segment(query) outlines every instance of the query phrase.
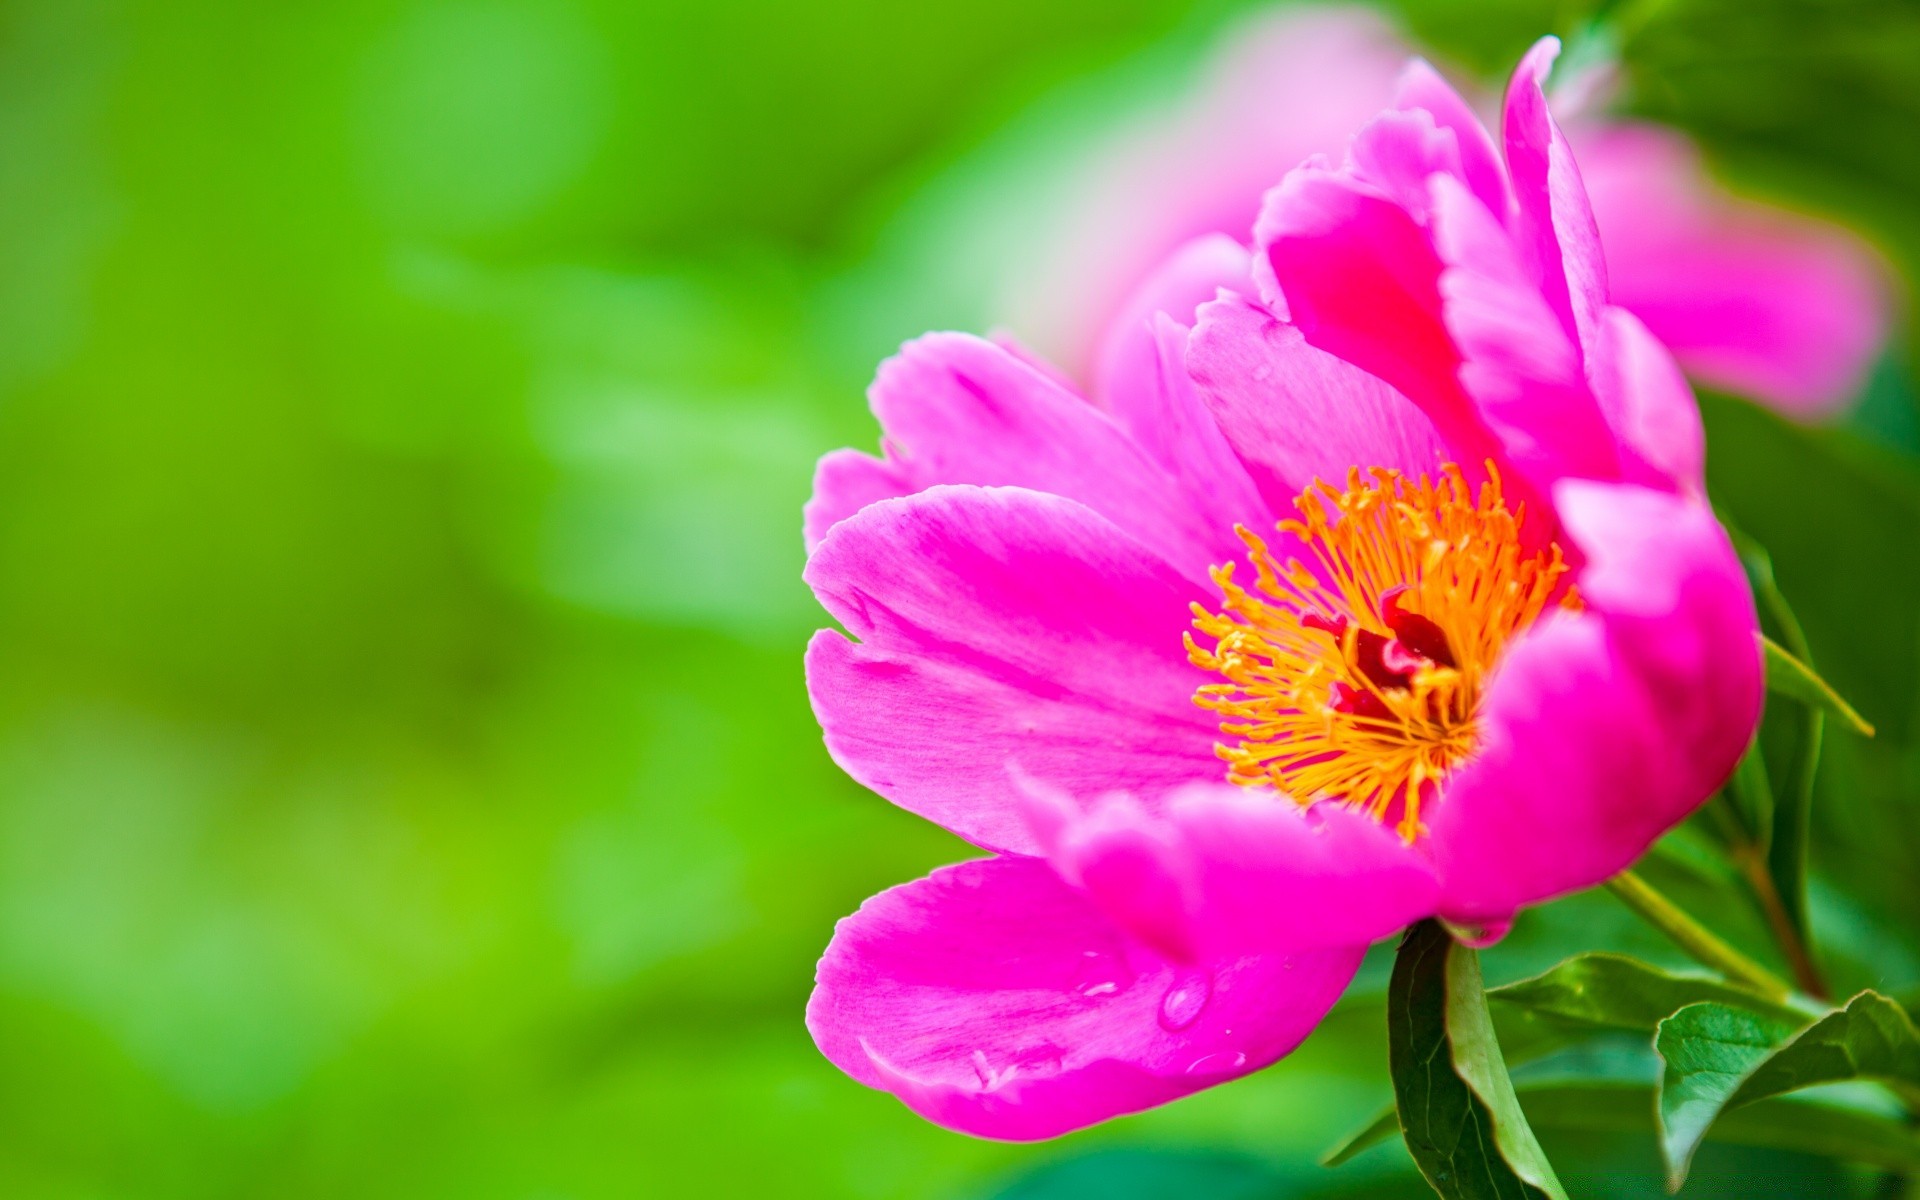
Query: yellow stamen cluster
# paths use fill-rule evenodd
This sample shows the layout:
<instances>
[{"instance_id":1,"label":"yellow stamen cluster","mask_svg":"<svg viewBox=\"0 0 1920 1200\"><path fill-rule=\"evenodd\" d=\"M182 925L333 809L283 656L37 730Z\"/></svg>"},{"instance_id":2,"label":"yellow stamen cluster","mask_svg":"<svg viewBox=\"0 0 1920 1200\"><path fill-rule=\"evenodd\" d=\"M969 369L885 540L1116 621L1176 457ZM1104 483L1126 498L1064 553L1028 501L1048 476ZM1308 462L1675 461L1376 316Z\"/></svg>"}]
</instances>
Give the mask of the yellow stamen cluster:
<instances>
[{"instance_id":1,"label":"yellow stamen cluster","mask_svg":"<svg viewBox=\"0 0 1920 1200\"><path fill-rule=\"evenodd\" d=\"M1302 805L1331 797L1396 825L1408 841L1419 835L1423 794L1473 749L1475 711L1486 679L1510 637L1531 623L1553 598L1567 569L1557 545L1529 549L1521 539L1525 510L1508 511L1493 467L1476 495L1458 467L1448 464L1437 482L1384 469L1351 472L1344 491L1318 482L1294 501L1301 518L1278 526L1312 554L1312 565L1290 556L1282 566L1262 538L1240 528L1256 578L1250 591L1235 581L1235 562L1212 569L1223 594L1223 611L1216 615L1195 604L1195 628L1215 643L1208 649L1186 636L1190 661L1227 680L1199 688L1194 700L1222 717L1221 731L1235 742L1217 747L1235 783L1272 786ZM1430 620L1445 637L1444 662L1420 656L1401 679L1363 670L1363 629L1374 646L1396 636L1383 611L1383 596L1400 586L1397 609ZM1577 604L1569 589L1560 603Z\"/></svg>"}]
</instances>

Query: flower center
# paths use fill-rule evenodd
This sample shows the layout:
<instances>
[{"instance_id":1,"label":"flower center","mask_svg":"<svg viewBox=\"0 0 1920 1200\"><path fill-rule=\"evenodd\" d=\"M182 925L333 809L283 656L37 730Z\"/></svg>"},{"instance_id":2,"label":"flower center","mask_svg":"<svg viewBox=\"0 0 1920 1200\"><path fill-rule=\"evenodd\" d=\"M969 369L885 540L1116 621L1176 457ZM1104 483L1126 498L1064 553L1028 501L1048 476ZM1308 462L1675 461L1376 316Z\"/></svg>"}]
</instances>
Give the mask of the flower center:
<instances>
[{"instance_id":1,"label":"flower center","mask_svg":"<svg viewBox=\"0 0 1920 1200\"><path fill-rule=\"evenodd\" d=\"M1194 701L1221 716L1221 732L1232 741L1217 748L1236 784L1272 786L1303 805L1333 798L1396 825L1408 841L1420 833L1420 808L1429 788L1475 747L1475 716L1485 680L1510 637L1528 626L1555 597L1570 608L1579 602L1560 582L1568 569L1557 544L1529 550L1520 537L1526 511L1508 511L1492 463L1477 495L1456 465L1445 465L1437 482L1384 469L1351 472L1345 491L1317 482L1294 501L1301 518L1278 526L1312 552L1312 566L1291 557L1282 565L1258 535L1239 527L1256 578L1248 588L1235 581L1236 562L1212 568L1224 596L1220 614L1195 604L1195 629L1215 643L1208 649L1187 634L1189 660L1226 680L1199 687Z\"/></svg>"}]
</instances>

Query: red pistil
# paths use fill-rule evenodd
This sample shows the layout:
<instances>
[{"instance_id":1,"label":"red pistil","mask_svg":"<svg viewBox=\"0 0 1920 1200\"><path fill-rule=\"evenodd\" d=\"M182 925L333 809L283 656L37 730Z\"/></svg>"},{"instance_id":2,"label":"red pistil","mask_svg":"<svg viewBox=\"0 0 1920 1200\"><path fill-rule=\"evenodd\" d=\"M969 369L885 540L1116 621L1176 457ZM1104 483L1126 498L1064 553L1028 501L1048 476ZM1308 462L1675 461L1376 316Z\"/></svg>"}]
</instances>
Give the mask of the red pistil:
<instances>
[{"instance_id":1,"label":"red pistil","mask_svg":"<svg viewBox=\"0 0 1920 1200\"><path fill-rule=\"evenodd\" d=\"M1400 644L1386 636L1364 628L1357 631L1355 642L1355 666L1367 679L1380 688L1404 688L1409 685L1413 671L1421 663L1417 660L1404 669L1397 669L1392 663L1407 660L1403 653L1393 653L1401 650Z\"/></svg>"},{"instance_id":2,"label":"red pistil","mask_svg":"<svg viewBox=\"0 0 1920 1200\"><path fill-rule=\"evenodd\" d=\"M1381 697L1372 691L1354 688L1341 681L1336 680L1330 686L1327 703L1333 710L1358 716L1386 721L1393 720L1393 714Z\"/></svg>"},{"instance_id":3,"label":"red pistil","mask_svg":"<svg viewBox=\"0 0 1920 1200\"><path fill-rule=\"evenodd\" d=\"M1400 598L1410 589L1403 584L1381 593L1380 614L1383 621L1394 633L1399 643L1414 653L1435 664L1450 668L1458 667L1443 630L1429 618L1401 609Z\"/></svg>"},{"instance_id":4,"label":"red pistil","mask_svg":"<svg viewBox=\"0 0 1920 1200\"><path fill-rule=\"evenodd\" d=\"M1443 630L1433 620L1400 608L1400 599L1409 589L1400 585L1381 594L1380 619L1395 633L1392 637L1364 628L1354 631L1354 668L1377 689L1408 689L1415 673L1428 665L1457 666ZM1337 711L1385 719L1392 715L1381 697L1373 691L1335 681L1329 691L1328 704ZM1350 626L1346 617L1309 612L1300 619L1303 627L1325 633L1344 643Z\"/></svg>"},{"instance_id":5,"label":"red pistil","mask_svg":"<svg viewBox=\"0 0 1920 1200\"><path fill-rule=\"evenodd\" d=\"M1328 617L1316 612L1309 612L1301 618L1301 624L1308 629L1329 633L1337 640L1343 638L1347 625L1347 619L1343 616Z\"/></svg>"}]
</instances>

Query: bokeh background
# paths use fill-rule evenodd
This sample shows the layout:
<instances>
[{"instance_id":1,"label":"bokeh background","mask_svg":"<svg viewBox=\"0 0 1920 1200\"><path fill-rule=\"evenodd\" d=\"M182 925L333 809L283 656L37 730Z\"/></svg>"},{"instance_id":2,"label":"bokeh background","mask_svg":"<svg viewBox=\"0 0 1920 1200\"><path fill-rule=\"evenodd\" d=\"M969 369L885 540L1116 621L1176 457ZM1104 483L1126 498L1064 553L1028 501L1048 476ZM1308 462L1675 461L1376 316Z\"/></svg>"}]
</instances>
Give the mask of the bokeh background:
<instances>
[{"instance_id":1,"label":"bokeh background","mask_svg":"<svg viewBox=\"0 0 1920 1200\"><path fill-rule=\"evenodd\" d=\"M799 508L819 452L876 438L861 392L874 363L915 332L994 320L979 230L1021 220L1033 170L1178 91L1251 4L1157 0L704 0L7 0L0 4L0 1194L24 1197L899 1197L1420 1196L1400 1150L1385 1146L1332 1173L1313 1160L1387 1101L1379 964L1305 1051L1261 1076L1054 1144L1008 1147L951 1136L842 1077L814 1053L800 1014L830 924L870 893L968 850L850 783L826 759L804 697L799 650L821 618L800 582ZM1870 745L1832 734L1816 818L1816 920L1842 986L1919 983L1920 433L1903 324L1853 416L1809 432L1735 398L1706 395L1715 499L1771 552L1824 671L1882 729ZM1909 275L1920 242L1920 8L1871 0L1673 0L1639 4L1622 47L1629 109L1687 128L1742 189L1848 221ZM1586 4L1409 0L1388 14L1460 77L1494 81L1540 32L1574 33L1596 14ZM1580 896L1529 915L1487 967L1507 979L1600 944L1670 958L1605 897ZM1872 1178L1762 1149L1709 1146L1688 1195L1868 1195ZM1660 1195L1647 1133L1542 1129L1576 1193ZM1682 895L1714 893L1714 867L1679 838L1648 869ZM1765 955L1752 914L1725 900L1712 919Z\"/></svg>"}]
</instances>

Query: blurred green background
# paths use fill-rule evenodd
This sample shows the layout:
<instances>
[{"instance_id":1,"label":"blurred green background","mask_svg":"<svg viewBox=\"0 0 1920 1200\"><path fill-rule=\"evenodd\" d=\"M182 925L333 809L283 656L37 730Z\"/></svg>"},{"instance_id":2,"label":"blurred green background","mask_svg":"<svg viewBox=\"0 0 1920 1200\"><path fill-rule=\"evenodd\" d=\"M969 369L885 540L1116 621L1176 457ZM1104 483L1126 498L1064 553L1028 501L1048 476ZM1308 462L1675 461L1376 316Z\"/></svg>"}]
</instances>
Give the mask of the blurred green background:
<instances>
[{"instance_id":1,"label":"blurred green background","mask_svg":"<svg viewBox=\"0 0 1920 1200\"><path fill-rule=\"evenodd\" d=\"M1197 58L1247 5L1133 0L614 2L610 0L6 0L0 7L0 1195L29 1197L1256 1196L1421 1195L1395 1148L1327 1173L1313 1158L1387 1100L1377 969L1304 1052L1270 1072L1169 1108L1036 1148L979 1143L937 1130L841 1076L813 1052L800 1012L831 924L868 894L967 850L853 785L826 759L804 697L799 648L821 619L800 582L799 509L818 453L875 439L860 391L878 359L927 326L976 327L990 315L952 240L1033 159L1189 80ZM1901 337L1847 426L1808 434L1730 398L1707 397L1716 498L1771 550L1824 669L1883 730L1870 746L1835 736L1819 809L1817 914L1842 981L1896 988L1917 983L1920 615L1920 435ZM1852 221L1906 268L1920 253L1920 9L1847 0L1675 0L1642 7L1624 51L1633 107L1694 131L1730 179ZM1494 79L1538 33L1578 29L1584 5L1416 0L1396 18L1458 70ZM1602 897L1578 897L1529 916L1488 968L1508 978L1594 944L1665 953ZM1710 1146L1688 1195L1838 1195L1871 1182L1810 1160ZM1660 1195L1649 1137L1544 1133L1577 1193ZM1678 890L1713 882L1680 848L1653 865ZM1739 937L1754 927L1736 905L1718 918Z\"/></svg>"}]
</instances>

